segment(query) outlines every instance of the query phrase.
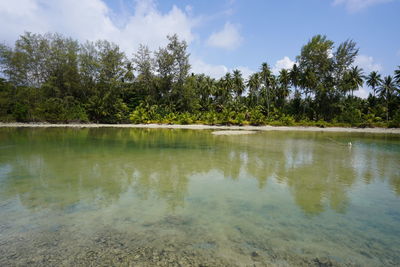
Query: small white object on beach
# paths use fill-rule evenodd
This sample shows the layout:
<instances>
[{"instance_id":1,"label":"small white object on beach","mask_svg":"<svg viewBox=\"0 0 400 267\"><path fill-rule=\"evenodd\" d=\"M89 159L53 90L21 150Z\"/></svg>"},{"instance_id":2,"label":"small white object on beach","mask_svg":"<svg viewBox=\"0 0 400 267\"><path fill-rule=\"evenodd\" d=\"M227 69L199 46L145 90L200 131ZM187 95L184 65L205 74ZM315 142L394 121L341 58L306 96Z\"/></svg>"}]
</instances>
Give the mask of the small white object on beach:
<instances>
[{"instance_id":1,"label":"small white object on beach","mask_svg":"<svg viewBox=\"0 0 400 267\"><path fill-rule=\"evenodd\" d=\"M348 146L351 147L352 147L352 143L350 142L348 142Z\"/></svg>"},{"instance_id":2,"label":"small white object on beach","mask_svg":"<svg viewBox=\"0 0 400 267\"><path fill-rule=\"evenodd\" d=\"M241 130L221 130L219 131L215 131L211 133L214 135L242 135L253 134L257 132L258 131Z\"/></svg>"}]
</instances>

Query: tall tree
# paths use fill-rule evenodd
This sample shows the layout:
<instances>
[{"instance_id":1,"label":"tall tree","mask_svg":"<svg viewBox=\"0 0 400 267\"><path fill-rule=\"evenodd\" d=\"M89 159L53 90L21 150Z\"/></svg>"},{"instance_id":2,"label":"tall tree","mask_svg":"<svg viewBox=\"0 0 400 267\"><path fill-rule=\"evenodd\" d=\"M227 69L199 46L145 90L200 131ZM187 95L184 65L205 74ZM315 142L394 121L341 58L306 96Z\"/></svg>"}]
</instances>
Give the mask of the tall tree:
<instances>
[{"instance_id":1,"label":"tall tree","mask_svg":"<svg viewBox=\"0 0 400 267\"><path fill-rule=\"evenodd\" d=\"M331 53L333 46L333 41L328 40L326 36L316 35L304 46L302 47L300 56L297 57L297 61L299 62L299 67L302 73L307 73L310 75L312 72L314 77L314 83L307 83L311 90L315 92L323 84L327 77L329 77L332 69L333 61Z\"/></svg>"},{"instance_id":2,"label":"tall tree","mask_svg":"<svg viewBox=\"0 0 400 267\"><path fill-rule=\"evenodd\" d=\"M9 80L17 85L34 87L38 88L49 78L49 67L52 67L49 63L50 52L49 41L45 36L38 34L34 34L26 32L19 37L15 43L14 49L7 47L3 45L1 58L2 58L1 62L3 63L3 72Z\"/></svg>"},{"instance_id":3,"label":"tall tree","mask_svg":"<svg viewBox=\"0 0 400 267\"><path fill-rule=\"evenodd\" d=\"M239 99L243 92L244 88L244 84L242 76L242 74L239 69L238 71L237 69L233 71L233 81L234 91L236 95L236 98Z\"/></svg>"},{"instance_id":4,"label":"tall tree","mask_svg":"<svg viewBox=\"0 0 400 267\"><path fill-rule=\"evenodd\" d=\"M344 75L349 69L354 62L355 59L358 54L359 50L356 46L355 42L351 40L346 40L346 41L340 44L336 50L333 55L334 65L334 74L336 79L336 83L340 83L340 82L343 78Z\"/></svg>"},{"instance_id":5,"label":"tall tree","mask_svg":"<svg viewBox=\"0 0 400 267\"><path fill-rule=\"evenodd\" d=\"M227 72L224 77L220 79L218 94L217 98L220 105L225 105L229 102L231 98L234 85L233 83L233 79L231 73Z\"/></svg>"},{"instance_id":6,"label":"tall tree","mask_svg":"<svg viewBox=\"0 0 400 267\"><path fill-rule=\"evenodd\" d=\"M297 65L298 64L294 64L289 74L290 78L290 84L295 88L295 92L297 92L297 88L299 87L300 83L301 74L299 69Z\"/></svg>"},{"instance_id":7,"label":"tall tree","mask_svg":"<svg viewBox=\"0 0 400 267\"><path fill-rule=\"evenodd\" d=\"M373 93L374 98L376 94L376 90L378 86L382 83L381 75L376 71L372 71L366 78L366 84L373 89Z\"/></svg>"},{"instance_id":8,"label":"tall tree","mask_svg":"<svg viewBox=\"0 0 400 267\"><path fill-rule=\"evenodd\" d=\"M351 96L353 97L353 95L354 91L358 90L363 84L363 70L357 66L355 66L345 73L344 78L345 84L344 88L345 92L351 92Z\"/></svg>"},{"instance_id":9,"label":"tall tree","mask_svg":"<svg viewBox=\"0 0 400 267\"><path fill-rule=\"evenodd\" d=\"M308 108L310 101L307 96L314 95L317 103L316 117L321 113L331 110L328 106L333 105L330 100L332 89L332 70L334 65L334 61L332 53L334 43L325 36L321 35L316 35L305 45L302 47L300 55L297 58L297 62L299 63L299 67L303 76L301 84L306 96L306 101ZM320 114L324 116L328 114ZM305 110L306 104L303 109Z\"/></svg>"},{"instance_id":10,"label":"tall tree","mask_svg":"<svg viewBox=\"0 0 400 267\"><path fill-rule=\"evenodd\" d=\"M282 69L279 74L278 79L279 83L278 92L278 102L280 107L283 107L286 97L288 97L290 92L289 89L290 79L290 75L288 70L286 69Z\"/></svg>"},{"instance_id":11,"label":"tall tree","mask_svg":"<svg viewBox=\"0 0 400 267\"><path fill-rule=\"evenodd\" d=\"M196 92L197 96L199 96L199 100L200 106L202 111L209 110L210 106L211 106L212 100L211 95L215 95L217 86L215 80L212 78L203 74L199 74L201 75L196 75L197 79L197 83Z\"/></svg>"},{"instance_id":12,"label":"tall tree","mask_svg":"<svg viewBox=\"0 0 400 267\"><path fill-rule=\"evenodd\" d=\"M396 87L395 82L391 76L389 75L384 78L383 81L377 91L384 100L385 100L386 104L386 119L388 122L390 113L389 110L389 104L396 91L398 91L398 89Z\"/></svg>"},{"instance_id":13,"label":"tall tree","mask_svg":"<svg viewBox=\"0 0 400 267\"><path fill-rule=\"evenodd\" d=\"M394 77L398 85L400 86L400 66L396 67L399 69L395 70L394 75Z\"/></svg>"},{"instance_id":14,"label":"tall tree","mask_svg":"<svg viewBox=\"0 0 400 267\"><path fill-rule=\"evenodd\" d=\"M272 72L269 66L265 61L261 66L261 70L260 75L261 73L261 79L263 87L263 95L264 95L266 99L267 109L267 114L269 117L270 111L270 100L271 90L271 86L273 82L273 77Z\"/></svg>"},{"instance_id":15,"label":"tall tree","mask_svg":"<svg viewBox=\"0 0 400 267\"><path fill-rule=\"evenodd\" d=\"M134 55L133 60L134 68L138 74L137 80L140 85L139 90L144 91L142 92L146 97L147 103L154 104L158 102L159 96L158 92L155 87L154 80L154 72L155 64L154 60L151 55L151 52L147 46L140 44L138 50Z\"/></svg>"},{"instance_id":16,"label":"tall tree","mask_svg":"<svg viewBox=\"0 0 400 267\"><path fill-rule=\"evenodd\" d=\"M189 58L190 55L187 51L187 43L184 41L179 41L177 34L167 37L169 41L168 45L164 48L160 48L156 55L156 59L157 71L159 74L162 82L161 87L161 91L166 100L171 104L175 103L182 96L181 91L184 89L183 86L185 79L188 75L190 69Z\"/></svg>"},{"instance_id":17,"label":"tall tree","mask_svg":"<svg viewBox=\"0 0 400 267\"><path fill-rule=\"evenodd\" d=\"M127 106L123 102L121 97L124 74L126 73L126 58L124 53L120 49L118 45L105 40L100 40L95 43L94 46L96 58L95 57L96 65L98 66L96 75L97 75L96 89L88 101L88 112L90 117L93 121L104 122L122 122L127 116Z\"/></svg>"},{"instance_id":18,"label":"tall tree","mask_svg":"<svg viewBox=\"0 0 400 267\"><path fill-rule=\"evenodd\" d=\"M249 89L249 91L250 105L255 106L253 105L258 105L259 101L260 91L261 82L260 75L258 72L251 74L248 80L246 85Z\"/></svg>"}]
</instances>

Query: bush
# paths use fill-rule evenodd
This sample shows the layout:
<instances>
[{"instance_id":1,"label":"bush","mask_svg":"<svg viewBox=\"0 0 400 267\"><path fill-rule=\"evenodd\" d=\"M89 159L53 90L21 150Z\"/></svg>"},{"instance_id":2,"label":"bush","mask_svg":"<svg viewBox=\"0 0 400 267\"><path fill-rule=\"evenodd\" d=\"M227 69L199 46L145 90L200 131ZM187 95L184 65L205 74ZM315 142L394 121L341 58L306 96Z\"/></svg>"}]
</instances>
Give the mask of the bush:
<instances>
[{"instance_id":1,"label":"bush","mask_svg":"<svg viewBox=\"0 0 400 267\"><path fill-rule=\"evenodd\" d=\"M261 125L265 124L265 117L262 112L260 107L258 107L256 108L250 112L250 124L253 125Z\"/></svg>"},{"instance_id":2,"label":"bush","mask_svg":"<svg viewBox=\"0 0 400 267\"><path fill-rule=\"evenodd\" d=\"M147 123L148 121L149 120L147 111L141 106L139 106L130 114L129 118L132 123L137 124L143 123Z\"/></svg>"},{"instance_id":3,"label":"bush","mask_svg":"<svg viewBox=\"0 0 400 267\"><path fill-rule=\"evenodd\" d=\"M391 128L399 128L400 126L400 111L398 111L394 116L392 120L388 123L388 127Z\"/></svg>"},{"instance_id":4,"label":"bush","mask_svg":"<svg viewBox=\"0 0 400 267\"><path fill-rule=\"evenodd\" d=\"M21 103L17 102L14 107L13 111L13 115L16 120L16 121L21 122L25 122L29 121L28 114L28 109L27 105L25 105Z\"/></svg>"},{"instance_id":5,"label":"bush","mask_svg":"<svg viewBox=\"0 0 400 267\"><path fill-rule=\"evenodd\" d=\"M193 123L193 120L191 116L188 112L186 112L178 115L178 119L177 120L178 124L182 124L184 125Z\"/></svg>"},{"instance_id":6,"label":"bush","mask_svg":"<svg viewBox=\"0 0 400 267\"><path fill-rule=\"evenodd\" d=\"M295 120L292 116L288 115L283 115L280 119L280 123L281 121L282 125L289 126L293 126L295 124Z\"/></svg>"}]
</instances>

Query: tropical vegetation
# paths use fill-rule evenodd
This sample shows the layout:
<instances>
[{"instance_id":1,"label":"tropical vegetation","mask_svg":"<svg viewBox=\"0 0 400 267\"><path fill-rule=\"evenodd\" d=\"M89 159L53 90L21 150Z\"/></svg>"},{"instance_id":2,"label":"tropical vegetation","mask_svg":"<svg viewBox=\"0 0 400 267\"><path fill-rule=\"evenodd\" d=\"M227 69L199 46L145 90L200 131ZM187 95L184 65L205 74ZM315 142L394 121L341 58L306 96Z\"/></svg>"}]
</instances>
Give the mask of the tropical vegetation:
<instances>
[{"instance_id":1,"label":"tropical vegetation","mask_svg":"<svg viewBox=\"0 0 400 267\"><path fill-rule=\"evenodd\" d=\"M348 40L336 46L333 41L322 35L313 36L302 48L293 67L289 69L282 69L276 76L268 62L262 63L258 71L245 78L240 70L235 70L218 79L202 74L191 73L187 42L179 40L177 35L168 36L169 44L154 51L142 44L132 57L127 56L118 45L105 40L81 43L58 34L41 34L23 33L15 43L14 47L0 44L0 121L69 123L67 122L126 123L228 124L241 125L314 125L323 127L333 125L367 127L400 127L400 65L393 75L384 76L375 71L368 74L354 64L359 51L355 41ZM354 93L365 85L372 89L367 99L357 97Z\"/></svg>"}]
</instances>

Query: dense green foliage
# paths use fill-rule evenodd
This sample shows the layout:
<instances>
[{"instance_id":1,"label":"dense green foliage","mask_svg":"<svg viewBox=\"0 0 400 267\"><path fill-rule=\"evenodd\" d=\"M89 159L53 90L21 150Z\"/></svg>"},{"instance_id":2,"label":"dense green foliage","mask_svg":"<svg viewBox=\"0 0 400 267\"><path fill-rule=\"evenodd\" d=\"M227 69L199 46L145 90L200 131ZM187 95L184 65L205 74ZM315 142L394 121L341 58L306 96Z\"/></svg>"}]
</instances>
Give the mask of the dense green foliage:
<instances>
[{"instance_id":1,"label":"dense green foliage","mask_svg":"<svg viewBox=\"0 0 400 267\"><path fill-rule=\"evenodd\" d=\"M132 58L128 58L117 45L106 41L88 42L81 44L74 40L57 34L37 34L25 33L16 42L14 47L0 45L0 64L1 68L0 91L0 121L36 122L40 121L59 122L144 123L177 123L181 124L202 123L208 124L297 125L315 125L320 126L339 125L400 127L400 66L392 76L382 77L377 71L364 76L363 70L353 64L358 52L355 42L348 40L335 47L334 42L321 35L314 36L302 49L292 70L283 69L275 76L267 63L262 63L259 71L245 80L238 69L217 80L202 74L190 73L189 55L187 51L187 44L175 35L168 37L169 42L167 46L152 52L142 44ZM364 81L373 91L366 100L354 96L354 92L364 85Z\"/></svg>"}]
</instances>

